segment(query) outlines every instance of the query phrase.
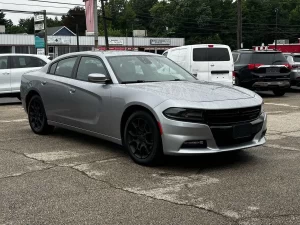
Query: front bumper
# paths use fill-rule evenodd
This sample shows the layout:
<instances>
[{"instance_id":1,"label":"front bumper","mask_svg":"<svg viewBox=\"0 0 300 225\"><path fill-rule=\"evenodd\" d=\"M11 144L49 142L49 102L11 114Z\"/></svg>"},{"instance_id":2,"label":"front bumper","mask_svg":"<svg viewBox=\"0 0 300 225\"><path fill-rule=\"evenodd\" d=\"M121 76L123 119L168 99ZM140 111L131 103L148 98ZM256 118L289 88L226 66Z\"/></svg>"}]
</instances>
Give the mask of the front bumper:
<instances>
[{"instance_id":1,"label":"front bumper","mask_svg":"<svg viewBox=\"0 0 300 225\"><path fill-rule=\"evenodd\" d=\"M228 143L225 145L218 145L217 142L218 142L215 138L216 134L212 130L212 128L205 124L201 124L184 122L176 121L163 118L162 124L163 132L162 139L164 151L164 154L169 155L188 155L208 153L216 153L239 150L253 147L257 146L262 145L266 142L265 135L267 128L267 116L264 112L258 119L261 124L262 122L261 128L255 133L251 139L241 143L236 143L232 142L232 144ZM183 143L187 141L199 141L197 140L206 141L207 146L203 148L183 148ZM257 120L252 122L257 124Z\"/></svg>"}]
</instances>

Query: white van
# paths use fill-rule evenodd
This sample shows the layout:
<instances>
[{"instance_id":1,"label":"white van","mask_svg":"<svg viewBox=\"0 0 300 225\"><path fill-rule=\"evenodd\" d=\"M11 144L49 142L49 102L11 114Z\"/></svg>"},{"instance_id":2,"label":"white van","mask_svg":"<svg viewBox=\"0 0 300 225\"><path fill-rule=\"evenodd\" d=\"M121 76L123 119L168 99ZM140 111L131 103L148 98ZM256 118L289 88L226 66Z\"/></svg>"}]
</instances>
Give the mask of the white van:
<instances>
[{"instance_id":1,"label":"white van","mask_svg":"<svg viewBox=\"0 0 300 225\"><path fill-rule=\"evenodd\" d=\"M226 45L214 44L201 44L199 45L194 45L172 48L163 53L163 55L169 58L190 72L200 80L215 82L232 85L233 83L233 78L234 64L232 55L230 47Z\"/></svg>"}]
</instances>

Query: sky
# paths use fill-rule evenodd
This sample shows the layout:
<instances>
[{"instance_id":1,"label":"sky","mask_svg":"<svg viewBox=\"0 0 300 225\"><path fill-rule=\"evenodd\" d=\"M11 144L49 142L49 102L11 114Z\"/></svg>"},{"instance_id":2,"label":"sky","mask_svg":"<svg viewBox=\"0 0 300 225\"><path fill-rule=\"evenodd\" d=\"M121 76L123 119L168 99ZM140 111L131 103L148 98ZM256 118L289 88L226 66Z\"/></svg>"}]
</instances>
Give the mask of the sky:
<instances>
[{"instance_id":1,"label":"sky","mask_svg":"<svg viewBox=\"0 0 300 225\"><path fill-rule=\"evenodd\" d=\"M37 11L46 10L49 12L61 13L65 13L69 11L69 9L73 8L76 6L74 5L69 5L53 3L48 3L35 1L25 0L0 0L0 9L4 9L28 11ZM6 15L6 19L11 19L15 25L17 25L20 18L27 18L32 16L34 16L29 14L11 13L4 12ZM70 3L75 4L80 4L84 5L83 0L47 0L45 1L54 2ZM53 18L56 16L52 16Z\"/></svg>"}]
</instances>

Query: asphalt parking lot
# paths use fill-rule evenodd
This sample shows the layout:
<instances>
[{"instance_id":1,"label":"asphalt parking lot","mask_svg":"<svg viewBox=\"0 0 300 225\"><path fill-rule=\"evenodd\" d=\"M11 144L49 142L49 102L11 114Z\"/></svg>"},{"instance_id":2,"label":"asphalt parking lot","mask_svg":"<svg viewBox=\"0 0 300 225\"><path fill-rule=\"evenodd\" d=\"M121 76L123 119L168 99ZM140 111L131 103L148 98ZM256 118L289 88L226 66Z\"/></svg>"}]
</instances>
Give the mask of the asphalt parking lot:
<instances>
[{"instance_id":1,"label":"asphalt parking lot","mask_svg":"<svg viewBox=\"0 0 300 225\"><path fill-rule=\"evenodd\" d=\"M203 155L198 157L168 157L163 166L152 168L139 166L133 163L121 147L101 140L57 128L54 134L42 137L33 134L29 127L26 115L18 101L0 100L0 224L24 225L45 224L206 224L240 224L244 225L287 224L300 224L300 89L289 92L283 97L277 98L269 94L262 94L265 100L265 109L268 113L268 140L265 146L246 150L236 154Z\"/></svg>"}]
</instances>

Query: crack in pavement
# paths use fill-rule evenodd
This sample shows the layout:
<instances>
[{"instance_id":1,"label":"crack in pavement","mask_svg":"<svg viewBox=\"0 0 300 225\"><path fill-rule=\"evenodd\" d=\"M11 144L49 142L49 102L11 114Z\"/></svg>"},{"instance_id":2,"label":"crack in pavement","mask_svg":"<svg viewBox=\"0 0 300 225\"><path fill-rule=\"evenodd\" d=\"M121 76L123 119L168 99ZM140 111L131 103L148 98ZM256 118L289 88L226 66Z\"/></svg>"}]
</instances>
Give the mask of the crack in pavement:
<instances>
[{"instance_id":1,"label":"crack in pavement","mask_svg":"<svg viewBox=\"0 0 300 225\"><path fill-rule=\"evenodd\" d=\"M296 217L300 217L300 214L281 214L279 215L262 216L258 216L250 217L245 217L239 220L239 222L247 222L247 220L256 219L273 219L278 218L291 217L295 216Z\"/></svg>"},{"instance_id":2,"label":"crack in pavement","mask_svg":"<svg viewBox=\"0 0 300 225\"><path fill-rule=\"evenodd\" d=\"M111 188L125 192L131 194L142 196L155 200L163 201L166 202L177 205L190 207L200 210L198 209L205 211L222 217L228 220L229 220L235 224L238 224L238 220L237 220L234 218L211 209L207 209L207 208L194 205L186 203L181 203L170 201L165 199L155 198L155 197L144 194L136 193L118 186L114 185L111 183L105 180L98 179L89 175L83 171L76 168L76 166L72 167L69 168L71 168L82 174L87 177L93 180L107 184L107 185Z\"/></svg>"},{"instance_id":3,"label":"crack in pavement","mask_svg":"<svg viewBox=\"0 0 300 225\"><path fill-rule=\"evenodd\" d=\"M53 167L49 167L41 169L34 170L20 173L18 173L11 175L0 177L0 180L5 179L18 177L22 177L21 176L37 172L39 172L48 170L59 167L57 166L51 166Z\"/></svg>"}]
</instances>

